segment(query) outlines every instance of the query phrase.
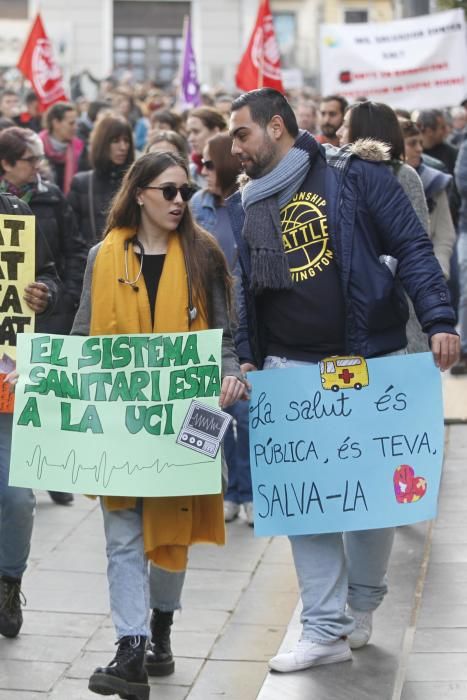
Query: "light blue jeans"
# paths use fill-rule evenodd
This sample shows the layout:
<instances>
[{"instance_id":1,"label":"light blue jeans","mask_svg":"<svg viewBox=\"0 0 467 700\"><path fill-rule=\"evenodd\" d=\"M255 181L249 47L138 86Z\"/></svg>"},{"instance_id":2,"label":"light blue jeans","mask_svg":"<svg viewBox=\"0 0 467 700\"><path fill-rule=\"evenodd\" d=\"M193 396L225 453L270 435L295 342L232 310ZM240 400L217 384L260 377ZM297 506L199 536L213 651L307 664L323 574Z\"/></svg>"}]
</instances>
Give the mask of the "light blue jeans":
<instances>
[{"instance_id":1,"label":"light blue jeans","mask_svg":"<svg viewBox=\"0 0 467 700\"><path fill-rule=\"evenodd\" d=\"M330 643L351 633L354 628L354 621L345 612L346 603L356 610L373 611L378 607L387 591L387 570L396 528L385 529L293 536L289 537L300 589L303 608L301 618L303 628L302 637L321 643ZM265 360L264 369L281 369L306 365L310 363L269 356Z\"/></svg>"},{"instance_id":2,"label":"light blue jeans","mask_svg":"<svg viewBox=\"0 0 467 700\"><path fill-rule=\"evenodd\" d=\"M0 575L20 579L25 571L30 550L35 504L35 497L31 489L8 486L10 462L12 430L13 419L11 414L0 414Z\"/></svg>"},{"instance_id":3,"label":"light blue jeans","mask_svg":"<svg viewBox=\"0 0 467 700\"><path fill-rule=\"evenodd\" d=\"M138 499L136 508L108 511L105 507L101 498L106 540L106 549L108 562L107 571L111 612L118 640L125 636L149 636L148 618L150 607L166 612L174 611L181 608L180 599L186 572L170 572L149 564L144 551L142 520L142 499Z\"/></svg>"}]
</instances>

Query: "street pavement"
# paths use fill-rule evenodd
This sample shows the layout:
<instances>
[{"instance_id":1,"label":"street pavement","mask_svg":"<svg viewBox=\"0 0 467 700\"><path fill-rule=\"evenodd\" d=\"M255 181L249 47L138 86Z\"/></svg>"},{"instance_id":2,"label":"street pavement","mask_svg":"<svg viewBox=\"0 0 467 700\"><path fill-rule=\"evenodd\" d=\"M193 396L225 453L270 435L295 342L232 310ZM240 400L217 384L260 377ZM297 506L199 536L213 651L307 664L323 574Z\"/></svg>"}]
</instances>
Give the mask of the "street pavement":
<instances>
[{"instance_id":1,"label":"street pavement","mask_svg":"<svg viewBox=\"0 0 467 700\"><path fill-rule=\"evenodd\" d=\"M176 614L172 637L177 664L174 676L152 680L151 700L256 700L440 700L467 700L467 423L447 425L445 463L438 520L398 529L389 573L390 591L374 618L375 626L370 645L354 652L354 662L327 666L292 674L267 673L267 660L280 648L287 649L296 642L300 629L297 585L287 538L255 538L251 529L240 519L228 525L228 542L225 548L198 545L192 548L183 599L183 610ZM23 581L26 600L23 630L17 640L0 639L0 700L94 700L98 697L87 690L87 679L96 665L108 663L114 653L114 633L108 613L105 552L100 509L95 502L78 495L70 508L53 505L47 494L39 493L30 565ZM467 388L463 381L453 387L456 393Z\"/></svg>"}]
</instances>

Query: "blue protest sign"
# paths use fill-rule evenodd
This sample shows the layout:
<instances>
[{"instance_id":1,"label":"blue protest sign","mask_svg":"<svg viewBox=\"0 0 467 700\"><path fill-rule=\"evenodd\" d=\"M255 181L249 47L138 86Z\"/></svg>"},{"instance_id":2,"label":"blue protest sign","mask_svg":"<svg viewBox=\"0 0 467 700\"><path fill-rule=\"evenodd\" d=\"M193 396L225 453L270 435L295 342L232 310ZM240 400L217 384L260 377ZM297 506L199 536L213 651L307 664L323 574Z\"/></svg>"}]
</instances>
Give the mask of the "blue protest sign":
<instances>
[{"instance_id":1,"label":"blue protest sign","mask_svg":"<svg viewBox=\"0 0 467 700\"><path fill-rule=\"evenodd\" d=\"M250 455L255 511L255 534L260 535L294 535L378 528L413 523L435 517L442 464L444 428L440 371L435 367L431 353L364 360L358 357L327 358L318 364L294 368L265 370L247 375L252 387L250 411Z\"/></svg>"}]
</instances>

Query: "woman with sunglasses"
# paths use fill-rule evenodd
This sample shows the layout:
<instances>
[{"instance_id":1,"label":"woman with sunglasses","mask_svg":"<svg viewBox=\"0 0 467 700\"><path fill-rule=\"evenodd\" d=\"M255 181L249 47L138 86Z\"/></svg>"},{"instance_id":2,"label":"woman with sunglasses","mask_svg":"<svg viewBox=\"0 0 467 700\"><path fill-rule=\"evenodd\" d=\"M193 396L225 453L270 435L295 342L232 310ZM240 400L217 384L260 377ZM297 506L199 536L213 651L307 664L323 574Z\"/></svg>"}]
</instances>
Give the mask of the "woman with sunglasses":
<instances>
[{"instance_id":1,"label":"woman with sunglasses","mask_svg":"<svg viewBox=\"0 0 467 700\"><path fill-rule=\"evenodd\" d=\"M47 241L62 283L59 295L59 300L48 320L48 332L69 334L79 301L87 251L84 241L80 235L70 206L57 186L44 180L41 176L41 166L44 156L44 148L41 140L37 134L31 130L18 127L12 127L0 132L0 192L16 195L19 199L28 204L36 218L36 223Z\"/></svg>"},{"instance_id":2,"label":"woman with sunglasses","mask_svg":"<svg viewBox=\"0 0 467 700\"><path fill-rule=\"evenodd\" d=\"M238 189L237 179L241 171L240 160L231 154L232 139L228 133L219 133L208 140L204 148L201 173L207 185L202 191L196 193L191 202L192 213L198 223L215 236L225 255L231 271L235 274L237 263L237 250L229 217L224 200ZM224 497L224 518L227 523L237 518L242 508L246 522L252 527L254 523L253 502L249 450L248 403L239 401L229 411L235 422L236 430L230 425L224 437L224 447L229 477L227 490Z\"/></svg>"},{"instance_id":3,"label":"woman with sunglasses","mask_svg":"<svg viewBox=\"0 0 467 700\"><path fill-rule=\"evenodd\" d=\"M227 124L223 116L219 111L212 107L203 107L192 109L189 113L186 124L187 139L191 150L191 161L190 169L192 180L200 187L204 187L205 183L202 173L201 161L203 156L203 152L207 142L211 137L227 129Z\"/></svg>"},{"instance_id":4,"label":"woman with sunglasses","mask_svg":"<svg viewBox=\"0 0 467 700\"><path fill-rule=\"evenodd\" d=\"M221 407L225 408L244 396L245 389L233 344L230 323L230 277L223 254L214 239L194 223L187 204L193 192L189 183L187 164L175 153L145 154L129 168L109 213L104 240L90 251L81 302L73 330L74 334L89 335L184 332L223 327ZM186 569L188 545L197 541L224 544L223 503L222 494L210 496L196 496L186 499L105 497L101 498L107 549L110 604L118 642L117 655L107 667L96 669L89 681L89 690L104 695L115 693L144 700L150 697L147 673L164 676L174 670L169 646L161 649L160 636L166 647L174 610L178 609ZM152 642L146 655L148 635L148 596L152 614L150 627ZM148 559L153 565L149 577Z\"/></svg>"},{"instance_id":5,"label":"woman with sunglasses","mask_svg":"<svg viewBox=\"0 0 467 700\"><path fill-rule=\"evenodd\" d=\"M43 143L37 134L31 130L14 126L0 132L0 192L15 195L29 206L36 218L36 225L47 243L61 281L57 303L48 317L47 330L52 333L69 334L79 301L87 251L84 241L80 235L71 209L60 189L55 185L43 180L40 173L41 165L44 155ZM73 494L51 491L50 496L57 505L69 505L73 500Z\"/></svg>"}]
</instances>

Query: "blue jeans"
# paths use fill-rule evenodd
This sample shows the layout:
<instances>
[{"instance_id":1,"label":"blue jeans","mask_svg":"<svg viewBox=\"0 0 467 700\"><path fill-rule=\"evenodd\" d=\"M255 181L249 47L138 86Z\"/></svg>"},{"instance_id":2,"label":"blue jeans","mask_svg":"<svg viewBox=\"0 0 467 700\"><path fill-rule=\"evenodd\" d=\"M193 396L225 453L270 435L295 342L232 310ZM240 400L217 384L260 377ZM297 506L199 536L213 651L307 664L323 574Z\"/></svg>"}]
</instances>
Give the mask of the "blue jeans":
<instances>
[{"instance_id":1,"label":"blue jeans","mask_svg":"<svg viewBox=\"0 0 467 700\"><path fill-rule=\"evenodd\" d=\"M148 618L150 608L156 608L167 613L181 608L180 599L186 572L170 572L149 564L144 551L142 520L142 499L138 499L136 508L108 511L100 500L103 514L108 563L107 572L112 617L118 640L125 636L149 636Z\"/></svg>"},{"instance_id":2,"label":"blue jeans","mask_svg":"<svg viewBox=\"0 0 467 700\"><path fill-rule=\"evenodd\" d=\"M356 610L372 611L378 607L387 591L386 574L396 528L381 529L339 533L291 536L290 541L299 583L303 608L301 618L303 628L302 637L321 643L330 643L351 633L354 628L354 622L345 612L346 603ZM267 356L263 369L280 369L305 365L309 363Z\"/></svg>"},{"instance_id":3,"label":"blue jeans","mask_svg":"<svg viewBox=\"0 0 467 700\"><path fill-rule=\"evenodd\" d=\"M25 571L30 550L35 504L35 497L31 489L8 486L13 418L11 414L0 414L0 574L20 579Z\"/></svg>"},{"instance_id":4,"label":"blue jeans","mask_svg":"<svg viewBox=\"0 0 467 700\"><path fill-rule=\"evenodd\" d=\"M467 232L461 232L458 238L457 247L460 295L458 311L462 354L467 355Z\"/></svg>"},{"instance_id":5,"label":"blue jeans","mask_svg":"<svg viewBox=\"0 0 467 700\"><path fill-rule=\"evenodd\" d=\"M235 428L231 423L225 435L224 442L224 451L228 469L228 488L224 498L239 504L253 501L249 451L249 402L239 401L226 410L233 418L235 422Z\"/></svg>"}]
</instances>

